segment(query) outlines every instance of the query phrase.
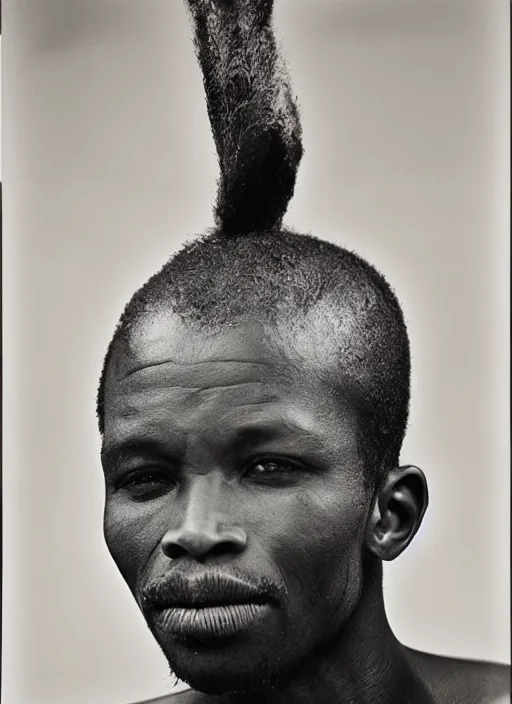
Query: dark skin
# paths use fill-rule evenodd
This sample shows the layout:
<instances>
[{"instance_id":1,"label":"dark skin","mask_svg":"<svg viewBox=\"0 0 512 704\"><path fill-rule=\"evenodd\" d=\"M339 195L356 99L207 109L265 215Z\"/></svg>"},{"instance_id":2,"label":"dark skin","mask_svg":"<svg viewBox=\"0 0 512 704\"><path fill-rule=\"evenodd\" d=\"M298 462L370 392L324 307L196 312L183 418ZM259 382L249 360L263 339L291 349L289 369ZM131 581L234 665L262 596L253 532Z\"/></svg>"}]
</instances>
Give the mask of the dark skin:
<instances>
[{"instance_id":1,"label":"dark skin","mask_svg":"<svg viewBox=\"0 0 512 704\"><path fill-rule=\"evenodd\" d=\"M234 326L227 332L212 334L187 328L168 312L148 318L133 331L130 343L119 343L108 371L105 398L105 428L102 458L106 482L105 537L111 553L146 618L174 673L194 689L159 701L243 703L432 704L504 701L503 672L481 670L477 681L490 680L484 696L472 695L469 671L457 680L457 667L446 667L445 659L407 650L397 641L387 621L383 604L380 563L398 557L415 535L428 504L425 475L414 466L390 469L378 483L369 481L358 437L358 414L351 399L328 385L318 370L318 359L310 364L300 349L285 355L284 335L255 323ZM148 611L143 596L149 584L170 573L188 578L207 573L234 574L273 585L278 598L256 623L230 639L203 642L175 637ZM454 699L455 689L464 696Z\"/></svg>"}]
</instances>

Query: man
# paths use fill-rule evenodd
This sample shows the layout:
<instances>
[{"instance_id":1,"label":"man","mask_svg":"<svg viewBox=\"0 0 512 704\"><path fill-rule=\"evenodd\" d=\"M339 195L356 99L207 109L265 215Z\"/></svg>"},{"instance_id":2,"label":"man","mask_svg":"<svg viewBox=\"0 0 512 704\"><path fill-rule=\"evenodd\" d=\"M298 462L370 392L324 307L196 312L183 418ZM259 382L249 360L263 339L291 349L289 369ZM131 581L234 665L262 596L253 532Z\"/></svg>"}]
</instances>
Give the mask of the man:
<instances>
[{"instance_id":1,"label":"man","mask_svg":"<svg viewBox=\"0 0 512 704\"><path fill-rule=\"evenodd\" d=\"M398 464L408 416L410 363L407 332L398 301L383 276L354 253L283 228L282 220L293 191L302 151L298 114L271 30L272 0L189 0L198 54L204 77L208 110L221 166L215 230L180 251L134 295L124 311L106 357L97 400L106 488L105 533L108 547L174 673L193 689L167 698L176 702L427 704L507 702L508 667L456 660L410 650L397 641L386 619L382 591L382 560L392 560L406 548L420 526L428 501L426 479L419 468Z\"/></svg>"}]
</instances>

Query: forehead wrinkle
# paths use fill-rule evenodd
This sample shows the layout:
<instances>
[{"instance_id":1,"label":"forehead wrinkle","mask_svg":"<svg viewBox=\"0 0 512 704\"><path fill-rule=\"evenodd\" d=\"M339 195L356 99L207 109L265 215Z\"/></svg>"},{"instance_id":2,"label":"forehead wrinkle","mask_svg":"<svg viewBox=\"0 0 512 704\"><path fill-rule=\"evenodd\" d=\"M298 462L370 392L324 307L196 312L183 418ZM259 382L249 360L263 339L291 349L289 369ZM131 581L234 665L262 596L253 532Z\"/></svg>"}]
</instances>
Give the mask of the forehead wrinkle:
<instances>
[{"instance_id":1,"label":"forehead wrinkle","mask_svg":"<svg viewBox=\"0 0 512 704\"><path fill-rule=\"evenodd\" d=\"M115 397L110 399L111 414L115 417L144 416L155 417L163 412L171 416L178 416L211 413L212 408L225 412L235 408L267 407L272 402L280 399L277 390L266 384L258 382L253 382L201 388L196 387L188 388L171 386L167 387L159 382L150 386L146 385L135 389L133 387L117 388Z\"/></svg>"},{"instance_id":2,"label":"forehead wrinkle","mask_svg":"<svg viewBox=\"0 0 512 704\"><path fill-rule=\"evenodd\" d=\"M261 367L271 367L270 363L263 361L250 359L228 358L212 358L210 359L185 362L181 362L171 359L166 359L134 366L134 367L123 374L123 379L142 371L149 370L166 365L173 365L181 370L185 370L191 367L201 367L207 365L214 364L251 365Z\"/></svg>"},{"instance_id":3,"label":"forehead wrinkle","mask_svg":"<svg viewBox=\"0 0 512 704\"><path fill-rule=\"evenodd\" d=\"M232 389L243 389L246 387L263 386L264 382L254 381L236 383L217 384L212 386L206 385L186 386L176 385L172 383L168 384L164 383L160 380L156 380L151 384L139 384L135 386L130 385L130 388L126 388L126 385L122 385L118 395L121 397L132 396L136 394L153 393L156 391L173 391L180 392L191 395L198 395L203 392L214 391L218 391Z\"/></svg>"},{"instance_id":4,"label":"forehead wrinkle","mask_svg":"<svg viewBox=\"0 0 512 704\"><path fill-rule=\"evenodd\" d=\"M200 362L178 363L173 360L165 360L138 365L127 370L121 368L126 365L119 361L110 378L110 382L121 388L129 387L134 389L138 389L148 385L164 388L201 389L232 386L244 384L260 383L269 378L272 374L271 370L273 365L268 362L251 360L245 361L228 359L224 360L204 360Z\"/></svg>"}]
</instances>

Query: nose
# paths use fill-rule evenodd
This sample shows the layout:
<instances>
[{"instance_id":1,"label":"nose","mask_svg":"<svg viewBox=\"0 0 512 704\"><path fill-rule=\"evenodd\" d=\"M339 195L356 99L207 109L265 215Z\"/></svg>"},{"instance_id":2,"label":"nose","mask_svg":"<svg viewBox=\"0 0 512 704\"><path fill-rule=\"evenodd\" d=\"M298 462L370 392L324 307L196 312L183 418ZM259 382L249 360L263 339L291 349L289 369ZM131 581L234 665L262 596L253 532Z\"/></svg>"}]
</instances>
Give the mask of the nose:
<instances>
[{"instance_id":1,"label":"nose","mask_svg":"<svg viewBox=\"0 0 512 704\"><path fill-rule=\"evenodd\" d=\"M232 524L220 509L220 496L222 489L222 478L218 476L201 476L196 478L190 487L185 498L186 504L183 519L178 527L170 529L165 533L161 541L161 548L165 555L171 559L177 559L188 555L199 561L203 561L208 557L214 555L227 555L243 552L247 544L247 536L245 532L240 526Z\"/></svg>"}]
</instances>

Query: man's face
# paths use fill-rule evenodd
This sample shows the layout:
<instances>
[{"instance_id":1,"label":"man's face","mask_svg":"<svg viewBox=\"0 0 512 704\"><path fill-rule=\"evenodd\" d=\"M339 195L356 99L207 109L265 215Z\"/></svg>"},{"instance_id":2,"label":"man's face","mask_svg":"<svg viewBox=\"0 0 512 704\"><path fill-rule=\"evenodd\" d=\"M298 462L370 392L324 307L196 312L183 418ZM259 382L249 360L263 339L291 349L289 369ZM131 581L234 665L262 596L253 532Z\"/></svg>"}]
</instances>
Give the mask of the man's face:
<instances>
[{"instance_id":1,"label":"man's face","mask_svg":"<svg viewBox=\"0 0 512 704\"><path fill-rule=\"evenodd\" d=\"M361 592L363 540L371 504L358 447L356 418L349 403L340 399L305 360L299 367L280 351L276 336L257 325L234 326L226 333L212 335L187 329L172 316L157 315L143 322L133 333L130 344L119 347L108 370L105 399L105 429L102 456L106 482L105 535L109 549L175 674L200 691L215 692L249 689L288 673L342 628L357 603Z\"/></svg>"}]
</instances>

